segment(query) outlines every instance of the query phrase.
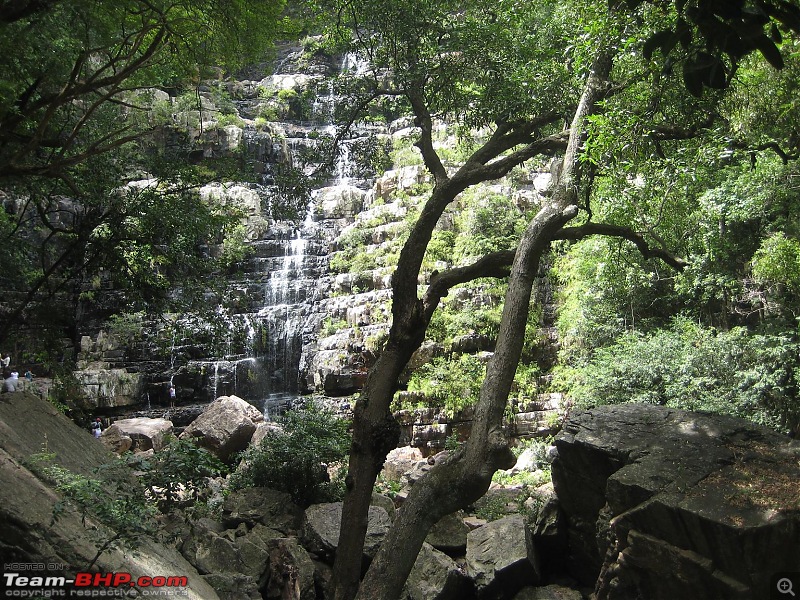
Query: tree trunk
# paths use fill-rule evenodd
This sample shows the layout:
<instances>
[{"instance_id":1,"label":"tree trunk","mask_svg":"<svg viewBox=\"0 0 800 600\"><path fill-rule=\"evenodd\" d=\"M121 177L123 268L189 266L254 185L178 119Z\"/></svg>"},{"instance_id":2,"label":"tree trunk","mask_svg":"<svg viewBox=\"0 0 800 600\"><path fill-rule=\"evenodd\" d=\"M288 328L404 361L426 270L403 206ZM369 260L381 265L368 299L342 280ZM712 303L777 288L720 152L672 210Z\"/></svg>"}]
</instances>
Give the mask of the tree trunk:
<instances>
[{"instance_id":1,"label":"tree trunk","mask_svg":"<svg viewBox=\"0 0 800 600\"><path fill-rule=\"evenodd\" d=\"M512 458L502 431L502 414L521 350L532 284L541 254L557 230L575 214L575 177L584 117L596 102L600 79L593 73L578 107L566 149L565 159L554 200L531 222L516 255L495 356L490 363L477 409L473 434L463 453L430 473L412 496L419 498L401 511L359 591L362 550L367 528L368 510L375 481L390 450L396 447L400 432L390 407L400 373L422 342L433 311L441 296L436 293L423 301L416 296L422 259L439 217L460 192L475 184L503 176L515 166L537 154L550 154L563 146L559 135L541 139L534 135L537 124L534 120L525 126L502 125L453 177L449 176L435 152L432 140L432 120L418 90L407 92L422 133L418 145L436 184L401 252L393 279L392 325L386 347L368 375L367 381L354 409L353 438L332 588L333 600L352 600L355 596L380 600L397 597L430 527L443 516L475 500L485 492L496 469L509 463ZM552 123L554 116L546 115L537 125ZM505 152L520 144L525 147L504 156Z\"/></svg>"},{"instance_id":2,"label":"tree trunk","mask_svg":"<svg viewBox=\"0 0 800 600\"><path fill-rule=\"evenodd\" d=\"M489 363L478 403L470 437L463 450L435 467L411 489L411 493L401 508L387 536L373 561L356 597L360 600L392 600L398 598L424 540L432 526L444 516L477 500L485 493L496 469L513 467L514 459L502 429L505 405L524 341L518 331L524 331L532 286L541 256L555 231L578 212L572 205L563 212L551 205L542 209L528 227L516 254L495 352Z\"/></svg>"},{"instance_id":3,"label":"tree trunk","mask_svg":"<svg viewBox=\"0 0 800 600\"><path fill-rule=\"evenodd\" d=\"M469 439L462 450L436 466L413 487L372 563L356 596L356 600L397 600L430 528L444 516L469 505L485 493L496 470L513 466L514 458L503 430L503 415L524 341L524 335L533 283L541 256L559 229L577 214L577 182L579 174L579 155L586 117L593 111L611 68L611 57L603 53L597 60L587 82L572 123L569 140L552 202L541 209L528 226L517 250L505 299L500 329L494 354L487 367L487 373L482 386Z\"/></svg>"}]
</instances>

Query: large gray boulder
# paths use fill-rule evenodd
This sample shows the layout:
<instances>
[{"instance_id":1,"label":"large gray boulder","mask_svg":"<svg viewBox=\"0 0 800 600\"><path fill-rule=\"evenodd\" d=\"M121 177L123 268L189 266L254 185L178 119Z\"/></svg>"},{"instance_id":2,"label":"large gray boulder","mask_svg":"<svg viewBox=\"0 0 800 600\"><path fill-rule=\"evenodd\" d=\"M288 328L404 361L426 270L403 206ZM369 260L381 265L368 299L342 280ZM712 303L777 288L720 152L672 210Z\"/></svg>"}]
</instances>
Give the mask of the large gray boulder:
<instances>
[{"instance_id":1,"label":"large gray boulder","mask_svg":"<svg viewBox=\"0 0 800 600\"><path fill-rule=\"evenodd\" d=\"M451 556L463 555L466 549L467 543L467 535L469 531L469 527L465 524L463 512L459 511L442 518L432 527L426 538L426 542L436 549L446 553Z\"/></svg>"},{"instance_id":2,"label":"large gray boulder","mask_svg":"<svg viewBox=\"0 0 800 600\"><path fill-rule=\"evenodd\" d=\"M181 435L180 439L191 439L200 446L205 448L224 461L228 460L236 453L246 449L256 429L256 424L263 421L263 416L256 408L237 396L223 396L210 403L197 419L189 425Z\"/></svg>"},{"instance_id":3,"label":"large gray boulder","mask_svg":"<svg viewBox=\"0 0 800 600\"><path fill-rule=\"evenodd\" d=\"M305 547L320 556L332 560L335 555L339 540L342 512L342 502L313 505L306 509L303 523L302 540ZM391 524L391 520L386 510L382 507L373 505L369 507L368 520L368 526L364 546L364 559L369 560L374 557Z\"/></svg>"},{"instance_id":4,"label":"large gray boulder","mask_svg":"<svg viewBox=\"0 0 800 600\"><path fill-rule=\"evenodd\" d=\"M124 437L132 439L131 450L142 452L149 450L159 451L166 445L169 436L173 431L173 425L171 421L160 418L137 417L117 420L101 434L101 440L105 437L108 442L108 446L113 449L117 443L125 444Z\"/></svg>"},{"instance_id":5,"label":"large gray boulder","mask_svg":"<svg viewBox=\"0 0 800 600\"><path fill-rule=\"evenodd\" d=\"M537 568L538 563L531 538L522 515L514 514L491 522L470 532L467 537L466 565L468 575L474 580L479 597L484 598L494 598L510 597L524 587L537 584L541 578Z\"/></svg>"},{"instance_id":6,"label":"large gray boulder","mask_svg":"<svg viewBox=\"0 0 800 600\"><path fill-rule=\"evenodd\" d=\"M770 577L777 572L800 572L800 486L800 444L774 432L733 417L703 415L651 405L621 405L574 412L555 441L559 453L553 464L553 481L568 526L569 564L573 575L587 585L596 585L597 600L620 600L637 597L660 600L688 597L699 600L770 597Z\"/></svg>"}]
</instances>

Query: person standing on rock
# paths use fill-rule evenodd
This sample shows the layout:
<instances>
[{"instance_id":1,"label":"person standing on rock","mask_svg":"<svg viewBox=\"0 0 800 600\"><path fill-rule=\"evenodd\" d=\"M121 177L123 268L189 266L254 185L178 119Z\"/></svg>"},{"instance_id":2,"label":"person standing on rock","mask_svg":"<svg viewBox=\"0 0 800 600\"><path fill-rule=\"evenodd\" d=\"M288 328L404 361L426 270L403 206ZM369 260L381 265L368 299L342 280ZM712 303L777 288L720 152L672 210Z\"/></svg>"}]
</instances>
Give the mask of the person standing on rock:
<instances>
[{"instance_id":1,"label":"person standing on rock","mask_svg":"<svg viewBox=\"0 0 800 600\"><path fill-rule=\"evenodd\" d=\"M170 404L170 408L174 408L175 406L176 394L176 390L174 386L175 385L170 384L168 392L169 396Z\"/></svg>"},{"instance_id":2,"label":"person standing on rock","mask_svg":"<svg viewBox=\"0 0 800 600\"><path fill-rule=\"evenodd\" d=\"M102 423L99 417L92 423L91 429L92 427L92 432L95 438L100 438L102 431Z\"/></svg>"}]
</instances>

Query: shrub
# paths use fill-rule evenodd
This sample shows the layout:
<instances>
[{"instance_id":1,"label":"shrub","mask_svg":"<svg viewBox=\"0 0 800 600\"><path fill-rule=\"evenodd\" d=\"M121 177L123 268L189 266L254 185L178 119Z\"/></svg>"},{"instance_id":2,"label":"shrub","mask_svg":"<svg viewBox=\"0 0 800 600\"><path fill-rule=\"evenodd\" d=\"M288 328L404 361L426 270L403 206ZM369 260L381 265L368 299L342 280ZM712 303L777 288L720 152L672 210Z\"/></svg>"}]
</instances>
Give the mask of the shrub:
<instances>
[{"instance_id":1,"label":"shrub","mask_svg":"<svg viewBox=\"0 0 800 600\"><path fill-rule=\"evenodd\" d=\"M240 468L231 475L230 482L233 489L249 487L268 487L287 492L292 496L294 502L303 508L315 503L340 500L343 496L345 468L342 464L349 451L350 441L347 422L338 418L330 412L309 403L304 410L289 411L281 419L282 430L268 433L258 446L250 448L243 453ZM328 472L328 467L340 465L337 476L331 482Z\"/></svg>"},{"instance_id":2,"label":"shrub","mask_svg":"<svg viewBox=\"0 0 800 600\"><path fill-rule=\"evenodd\" d=\"M141 479L147 489L149 498L155 500L163 513L171 510L180 499L194 504L202 500L207 496L209 478L225 475L227 469L224 464L206 450L197 446L191 441L171 438L166 446L148 458L142 459L137 456L131 457L129 464L142 473Z\"/></svg>"},{"instance_id":3,"label":"shrub","mask_svg":"<svg viewBox=\"0 0 800 600\"><path fill-rule=\"evenodd\" d=\"M796 429L800 420L800 409L797 402L797 379L800 345L794 338L786 334L755 334L742 327L720 332L678 317L668 329L661 329L647 335L637 332L624 333L611 345L597 351L592 359L583 365L561 370L556 381L581 406L635 402L659 404L677 408L740 416L779 429Z\"/></svg>"},{"instance_id":4,"label":"shrub","mask_svg":"<svg viewBox=\"0 0 800 600\"><path fill-rule=\"evenodd\" d=\"M33 455L28 462L31 469L43 479L50 482L61 496L61 500L54 504L52 518L54 523L60 518L68 506L75 508L79 513L85 526L87 517L93 518L112 530L109 537L99 537L97 541L97 553L86 568L90 569L104 551L120 539L133 546L142 535L153 533L156 528L154 507L146 501L144 491L121 460L97 468L91 477L71 471L55 463L56 455L44 448L43 452Z\"/></svg>"}]
</instances>

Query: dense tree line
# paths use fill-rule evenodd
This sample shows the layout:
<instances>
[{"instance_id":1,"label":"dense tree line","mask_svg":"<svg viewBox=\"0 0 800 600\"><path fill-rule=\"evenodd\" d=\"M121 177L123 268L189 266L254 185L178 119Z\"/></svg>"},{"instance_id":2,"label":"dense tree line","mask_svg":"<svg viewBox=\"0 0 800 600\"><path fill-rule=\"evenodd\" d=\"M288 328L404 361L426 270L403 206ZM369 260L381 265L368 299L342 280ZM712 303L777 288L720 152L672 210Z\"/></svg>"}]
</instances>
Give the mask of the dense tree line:
<instances>
[{"instance_id":1,"label":"dense tree line","mask_svg":"<svg viewBox=\"0 0 800 600\"><path fill-rule=\"evenodd\" d=\"M157 134L172 125L164 91L193 90L203 78L264 59L282 23L281 2L155 2L135 0L107 3L73 0L46 2L5 2L0 5L0 184L4 195L0 221L0 342L14 332L37 328L40 339L73 321L78 293L90 294L111 279L118 288L126 290L132 308L165 300L177 277L185 281L208 272L208 262L196 246L212 239L236 217L201 203L190 193L200 183L218 178L233 165L192 168L185 158L158 153Z\"/></svg>"}]
</instances>

